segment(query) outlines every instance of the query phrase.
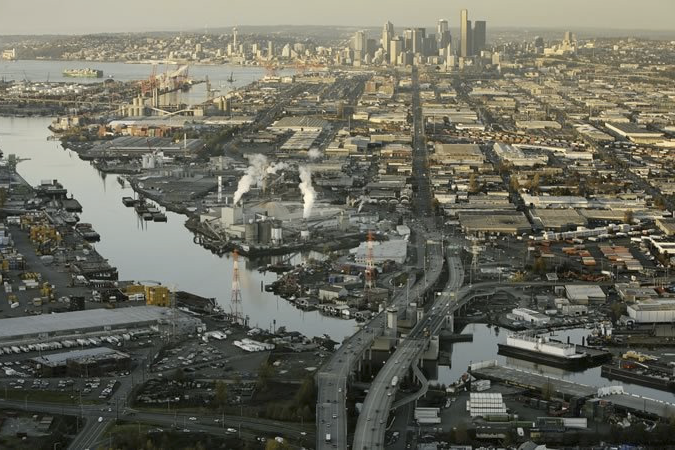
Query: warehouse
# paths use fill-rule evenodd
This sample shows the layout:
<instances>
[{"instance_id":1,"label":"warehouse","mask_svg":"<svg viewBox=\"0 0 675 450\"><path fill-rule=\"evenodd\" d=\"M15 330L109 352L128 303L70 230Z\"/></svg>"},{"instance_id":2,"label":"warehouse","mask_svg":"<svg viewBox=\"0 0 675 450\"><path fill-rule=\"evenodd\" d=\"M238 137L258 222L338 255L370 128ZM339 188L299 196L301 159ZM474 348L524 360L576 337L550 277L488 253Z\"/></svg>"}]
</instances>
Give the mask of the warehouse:
<instances>
[{"instance_id":1,"label":"warehouse","mask_svg":"<svg viewBox=\"0 0 675 450\"><path fill-rule=\"evenodd\" d=\"M100 334L120 329L129 330L153 326L174 325L176 334L184 334L193 333L203 326L201 320L178 311L156 306L137 306L114 309L95 309L52 314L0 319L0 343L6 343L35 340L46 341L52 338L77 334L81 337L86 333L95 334Z\"/></svg>"},{"instance_id":2,"label":"warehouse","mask_svg":"<svg viewBox=\"0 0 675 450\"><path fill-rule=\"evenodd\" d=\"M44 377L72 376L81 377L101 376L110 372L128 370L130 367L131 359L129 355L106 347L96 347L94 348L84 349L41 356L33 358L29 361L37 370L40 375Z\"/></svg>"},{"instance_id":3,"label":"warehouse","mask_svg":"<svg viewBox=\"0 0 675 450\"><path fill-rule=\"evenodd\" d=\"M320 132L328 126L328 122L319 118L302 116L300 117L285 117L275 122L269 129L273 131L313 131Z\"/></svg>"},{"instance_id":4,"label":"warehouse","mask_svg":"<svg viewBox=\"0 0 675 450\"><path fill-rule=\"evenodd\" d=\"M400 239L392 239L392 240L381 242L373 242L372 253L373 264L380 265L386 261L393 261L399 264L403 264L407 257L407 241ZM362 242L356 251L355 258L355 263L365 265L368 251L368 243Z\"/></svg>"},{"instance_id":5,"label":"warehouse","mask_svg":"<svg viewBox=\"0 0 675 450\"><path fill-rule=\"evenodd\" d=\"M494 211L490 212L467 212L459 213L459 220L463 231L467 233L476 233L480 232L513 235L531 231L531 226L524 214L521 212Z\"/></svg>"},{"instance_id":6,"label":"warehouse","mask_svg":"<svg viewBox=\"0 0 675 450\"><path fill-rule=\"evenodd\" d=\"M524 308L516 308L512 310L511 316L517 320L524 321L532 324L538 326L546 325L550 320L550 318L544 314L538 312L530 309Z\"/></svg>"},{"instance_id":7,"label":"warehouse","mask_svg":"<svg viewBox=\"0 0 675 450\"><path fill-rule=\"evenodd\" d=\"M571 303L576 304L585 305L596 302L606 302L606 295L600 286L594 285L565 285L566 294Z\"/></svg>"},{"instance_id":8,"label":"warehouse","mask_svg":"<svg viewBox=\"0 0 675 450\"><path fill-rule=\"evenodd\" d=\"M473 144L447 144L437 143L435 146L435 151L431 158L435 161L444 164L482 165L485 161L485 157L482 152L479 145Z\"/></svg>"},{"instance_id":9,"label":"warehouse","mask_svg":"<svg viewBox=\"0 0 675 450\"><path fill-rule=\"evenodd\" d=\"M534 209L530 212L534 225L540 229L556 231L558 232L563 231L573 230L580 226L586 226L587 222L586 218L580 215L576 210L566 208L564 209Z\"/></svg>"},{"instance_id":10,"label":"warehouse","mask_svg":"<svg viewBox=\"0 0 675 450\"><path fill-rule=\"evenodd\" d=\"M502 397L502 393L479 393L471 392L467 407L467 408L472 418L479 417L507 416L507 409Z\"/></svg>"},{"instance_id":11,"label":"warehouse","mask_svg":"<svg viewBox=\"0 0 675 450\"><path fill-rule=\"evenodd\" d=\"M655 299L629 304L627 307L628 316L633 319L636 323L671 323L675 322L675 300L669 299Z\"/></svg>"},{"instance_id":12,"label":"warehouse","mask_svg":"<svg viewBox=\"0 0 675 450\"><path fill-rule=\"evenodd\" d=\"M611 131L617 135L628 139L633 142L643 144L651 144L663 141L663 133L651 131L637 125L637 124L629 122L630 123L605 123L605 126Z\"/></svg>"}]
</instances>

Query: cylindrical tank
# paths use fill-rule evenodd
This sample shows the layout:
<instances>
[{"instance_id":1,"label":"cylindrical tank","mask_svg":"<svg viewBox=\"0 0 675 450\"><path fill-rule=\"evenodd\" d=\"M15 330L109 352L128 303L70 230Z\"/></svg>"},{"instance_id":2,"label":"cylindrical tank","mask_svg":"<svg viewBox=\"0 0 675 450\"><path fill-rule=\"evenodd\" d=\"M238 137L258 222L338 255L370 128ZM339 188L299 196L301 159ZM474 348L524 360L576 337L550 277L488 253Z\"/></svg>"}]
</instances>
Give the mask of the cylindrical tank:
<instances>
[{"instance_id":1,"label":"cylindrical tank","mask_svg":"<svg viewBox=\"0 0 675 450\"><path fill-rule=\"evenodd\" d=\"M278 223L276 223L272 226L271 231L271 239L273 243L278 244L282 244L283 242L283 231L281 225Z\"/></svg>"},{"instance_id":2,"label":"cylindrical tank","mask_svg":"<svg viewBox=\"0 0 675 450\"><path fill-rule=\"evenodd\" d=\"M258 238L258 228L256 223L254 222L248 222L250 223L246 223L244 229L245 229L245 233L244 237L246 242L253 243L257 242Z\"/></svg>"},{"instance_id":3,"label":"cylindrical tank","mask_svg":"<svg viewBox=\"0 0 675 450\"><path fill-rule=\"evenodd\" d=\"M270 221L263 220L258 222L258 239L260 243L265 244L269 244L272 239L272 225Z\"/></svg>"}]
</instances>

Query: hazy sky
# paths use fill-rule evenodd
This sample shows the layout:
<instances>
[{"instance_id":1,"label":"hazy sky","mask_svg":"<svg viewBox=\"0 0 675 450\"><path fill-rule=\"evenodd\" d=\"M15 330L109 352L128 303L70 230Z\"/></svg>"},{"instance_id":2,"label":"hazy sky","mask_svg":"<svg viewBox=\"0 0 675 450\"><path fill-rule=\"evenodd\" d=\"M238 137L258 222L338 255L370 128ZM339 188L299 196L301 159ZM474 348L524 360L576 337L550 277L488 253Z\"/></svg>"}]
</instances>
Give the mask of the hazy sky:
<instances>
[{"instance_id":1,"label":"hazy sky","mask_svg":"<svg viewBox=\"0 0 675 450\"><path fill-rule=\"evenodd\" d=\"M54 0L0 0L0 34L89 33L94 32L177 30L212 28L235 25L269 25L282 24L305 25L309 24L369 26L378 25L388 20L399 26L416 25L430 26L439 18L449 18L452 27L458 26L460 9L467 7L471 18L488 20L488 25L501 26L580 28L595 27L600 28L666 30L672 29L675 17L675 0L243 0Z\"/></svg>"}]
</instances>

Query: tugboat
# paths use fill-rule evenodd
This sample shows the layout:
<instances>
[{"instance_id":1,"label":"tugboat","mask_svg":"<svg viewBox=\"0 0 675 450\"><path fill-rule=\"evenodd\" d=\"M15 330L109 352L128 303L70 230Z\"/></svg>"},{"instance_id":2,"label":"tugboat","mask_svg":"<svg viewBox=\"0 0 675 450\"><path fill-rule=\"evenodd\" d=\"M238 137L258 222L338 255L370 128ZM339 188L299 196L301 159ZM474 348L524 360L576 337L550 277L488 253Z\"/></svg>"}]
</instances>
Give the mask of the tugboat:
<instances>
[{"instance_id":1,"label":"tugboat","mask_svg":"<svg viewBox=\"0 0 675 450\"><path fill-rule=\"evenodd\" d=\"M164 214L160 212L158 213L153 214L153 221L156 222L167 222L167 216Z\"/></svg>"},{"instance_id":2,"label":"tugboat","mask_svg":"<svg viewBox=\"0 0 675 450\"><path fill-rule=\"evenodd\" d=\"M131 197L123 197L122 200L123 204L127 207L132 207L136 205L139 201L134 199Z\"/></svg>"}]
</instances>

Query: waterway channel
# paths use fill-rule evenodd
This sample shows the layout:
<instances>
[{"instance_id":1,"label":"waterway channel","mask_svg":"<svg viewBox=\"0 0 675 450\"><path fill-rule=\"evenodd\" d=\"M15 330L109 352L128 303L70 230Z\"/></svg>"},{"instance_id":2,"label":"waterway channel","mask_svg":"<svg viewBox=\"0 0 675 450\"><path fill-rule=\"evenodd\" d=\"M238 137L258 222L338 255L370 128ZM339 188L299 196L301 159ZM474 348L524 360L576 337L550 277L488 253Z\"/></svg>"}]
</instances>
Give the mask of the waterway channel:
<instances>
[{"instance_id":1,"label":"waterway channel","mask_svg":"<svg viewBox=\"0 0 675 450\"><path fill-rule=\"evenodd\" d=\"M132 208L125 208L121 201L123 196L134 196L131 188L121 186L115 175L101 175L90 163L80 160L75 152L63 149L57 141L47 141L49 118L14 118L0 117L0 149L7 155L13 153L20 157L30 159L19 164L18 171L33 186L46 179L58 179L83 206L81 221L90 223L101 236L101 241L95 245L97 250L118 268L122 280L152 280L203 296L216 298L221 306L228 311L231 296L232 260L229 255L219 257L194 243L192 233L184 227L186 216L167 212L168 223L142 222ZM315 311L305 312L273 294L261 290L261 283L268 284L278 277L272 273L263 274L250 267L246 258L240 258L240 274L244 314L249 316L251 325L266 328L285 326L290 330L296 330L310 337L326 334L339 341L353 333L355 322L324 316Z\"/></svg>"}]
</instances>

